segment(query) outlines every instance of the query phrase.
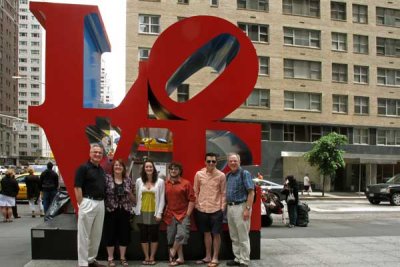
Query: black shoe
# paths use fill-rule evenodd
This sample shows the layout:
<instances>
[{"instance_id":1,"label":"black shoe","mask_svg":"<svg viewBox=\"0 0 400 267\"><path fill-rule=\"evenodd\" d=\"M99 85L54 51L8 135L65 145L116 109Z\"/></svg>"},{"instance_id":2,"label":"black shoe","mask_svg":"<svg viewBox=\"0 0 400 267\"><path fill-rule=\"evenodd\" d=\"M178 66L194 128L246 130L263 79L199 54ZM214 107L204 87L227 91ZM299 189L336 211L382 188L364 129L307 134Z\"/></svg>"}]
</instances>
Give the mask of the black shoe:
<instances>
[{"instance_id":1,"label":"black shoe","mask_svg":"<svg viewBox=\"0 0 400 267\"><path fill-rule=\"evenodd\" d=\"M88 267L107 267L105 265L99 264L96 260L94 261L90 263L89 263Z\"/></svg>"},{"instance_id":2,"label":"black shoe","mask_svg":"<svg viewBox=\"0 0 400 267\"><path fill-rule=\"evenodd\" d=\"M229 261L225 264L228 266L240 266L241 264L240 263L233 260Z\"/></svg>"}]
</instances>

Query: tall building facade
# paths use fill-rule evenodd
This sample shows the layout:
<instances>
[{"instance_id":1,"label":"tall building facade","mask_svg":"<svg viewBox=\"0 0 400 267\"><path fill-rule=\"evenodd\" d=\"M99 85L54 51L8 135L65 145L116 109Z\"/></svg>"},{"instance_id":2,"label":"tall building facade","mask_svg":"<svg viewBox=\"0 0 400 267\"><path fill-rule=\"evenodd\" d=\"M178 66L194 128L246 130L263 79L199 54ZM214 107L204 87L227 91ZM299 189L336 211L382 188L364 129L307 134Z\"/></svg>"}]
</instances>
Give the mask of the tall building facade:
<instances>
[{"instance_id":1,"label":"tall building facade","mask_svg":"<svg viewBox=\"0 0 400 267\"><path fill-rule=\"evenodd\" d=\"M112 105L113 101L112 102L112 97L110 87L110 82L109 75L107 71L106 61L103 59L101 61L101 65L100 84L100 102L103 104Z\"/></svg>"},{"instance_id":2,"label":"tall building facade","mask_svg":"<svg viewBox=\"0 0 400 267\"><path fill-rule=\"evenodd\" d=\"M18 53L17 49L18 35L18 1L14 0L1 0L0 3L0 165L16 165L18 153L17 146L17 135L13 128L14 123L18 121L18 98L17 83L12 77L17 71L17 67Z\"/></svg>"},{"instance_id":3,"label":"tall building facade","mask_svg":"<svg viewBox=\"0 0 400 267\"><path fill-rule=\"evenodd\" d=\"M43 43L43 36L44 32L40 24L29 10L29 0L19 0L19 32L18 55L18 90L18 116L25 121L18 131L18 142L19 160L21 164L38 163L51 157L51 151L43 130L38 125L26 123L28 116L28 107L40 105L44 99L43 62L42 63Z\"/></svg>"},{"instance_id":4,"label":"tall building facade","mask_svg":"<svg viewBox=\"0 0 400 267\"><path fill-rule=\"evenodd\" d=\"M309 166L302 155L311 149L312 142L333 131L348 136L349 143L345 148L346 167L340 170L327 184L326 190L353 191L363 190L367 184L380 182L400 171L400 1L346 0L331 1L309 0L199 0L129 0L127 4L126 82L127 91L137 77L139 60L146 60L151 52L151 48L158 35L169 26L181 19L196 15L210 15L226 19L243 30L256 47L259 63L259 76L254 90L241 107L229 115L226 119L232 121L256 122L262 124L262 162L260 169L264 176L280 182L287 175L292 174L300 180L307 172L318 189L322 185L321 178L316 169ZM170 97L178 101L187 101L207 85L206 81L212 81L219 74L209 70L202 70L183 83Z\"/></svg>"}]
</instances>

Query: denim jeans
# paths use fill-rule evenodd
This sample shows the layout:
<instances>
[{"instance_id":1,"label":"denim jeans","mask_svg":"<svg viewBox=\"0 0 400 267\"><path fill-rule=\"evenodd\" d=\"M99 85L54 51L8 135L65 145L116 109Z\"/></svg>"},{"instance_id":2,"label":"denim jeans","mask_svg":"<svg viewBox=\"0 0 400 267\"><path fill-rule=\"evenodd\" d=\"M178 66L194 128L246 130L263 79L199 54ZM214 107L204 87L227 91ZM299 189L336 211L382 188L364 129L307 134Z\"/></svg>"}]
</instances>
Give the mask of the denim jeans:
<instances>
[{"instance_id":1,"label":"denim jeans","mask_svg":"<svg viewBox=\"0 0 400 267\"><path fill-rule=\"evenodd\" d=\"M295 225L296 225L297 217L297 203L295 204L288 204L288 208L289 218L290 224Z\"/></svg>"},{"instance_id":2,"label":"denim jeans","mask_svg":"<svg viewBox=\"0 0 400 267\"><path fill-rule=\"evenodd\" d=\"M43 205L44 213L46 213L55 196L57 192L57 190L54 190L50 191L43 191Z\"/></svg>"}]
</instances>

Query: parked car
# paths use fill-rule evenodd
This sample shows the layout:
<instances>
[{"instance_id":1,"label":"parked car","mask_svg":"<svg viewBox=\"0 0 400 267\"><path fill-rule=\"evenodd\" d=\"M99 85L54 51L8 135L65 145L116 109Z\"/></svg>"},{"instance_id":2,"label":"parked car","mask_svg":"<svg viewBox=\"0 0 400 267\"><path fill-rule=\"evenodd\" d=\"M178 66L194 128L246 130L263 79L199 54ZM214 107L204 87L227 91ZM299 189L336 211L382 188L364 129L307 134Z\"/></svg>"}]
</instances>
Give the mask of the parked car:
<instances>
[{"instance_id":1,"label":"parked car","mask_svg":"<svg viewBox=\"0 0 400 267\"><path fill-rule=\"evenodd\" d=\"M0 166L0 175L4 175L7 170L8 169L3 166Z\"/></svg>"},{"instance_id":2,"label":"parked car","mask_svg":"<svg viewBox=\"0 0 400 267\"><path fill-rule=\"evenodd\" d=\"M400 206L400 173L389 179L386 183L373 184L367 186L365 194L367 198L371 204L378 205L382 201L389 201L393 205Z\"/></svg>"},{"instance_id":3,"label":"parked car","mask_svg":"<svg viewBox=\"0 0 400 267\"><path fill-rule=\"evenodd\" d=\"M281 192L283 189L283 185L281 185L271 181L262 179L254 178L253 181L256 184L261 188L263 194L264 194L269 190L277 196L279 200L282 198Z\"/></svg>"}]
</instances>

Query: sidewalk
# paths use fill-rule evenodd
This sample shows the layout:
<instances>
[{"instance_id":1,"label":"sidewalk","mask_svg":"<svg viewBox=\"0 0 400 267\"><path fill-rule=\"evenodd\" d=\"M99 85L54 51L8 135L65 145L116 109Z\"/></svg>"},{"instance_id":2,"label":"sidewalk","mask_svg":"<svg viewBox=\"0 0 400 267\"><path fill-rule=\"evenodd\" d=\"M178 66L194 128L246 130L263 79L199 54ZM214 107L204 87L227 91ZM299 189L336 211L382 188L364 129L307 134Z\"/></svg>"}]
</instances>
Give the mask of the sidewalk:
<instances>
[{"instance_id":1,"label":"sidewalk","mask_svg":"<svg viewBox=\"0 0 400 267\"><path fill-rule=\"evenodd\" d=\"M308 196L308 193L303 193L303 196L299 191L299 196L300 200L305 200L309 201L316 200L351 200L362 199L366 199L364 192L325 192L324 196L322 196L322 192L310 192Z\"/></svg>"}]
</instances>

